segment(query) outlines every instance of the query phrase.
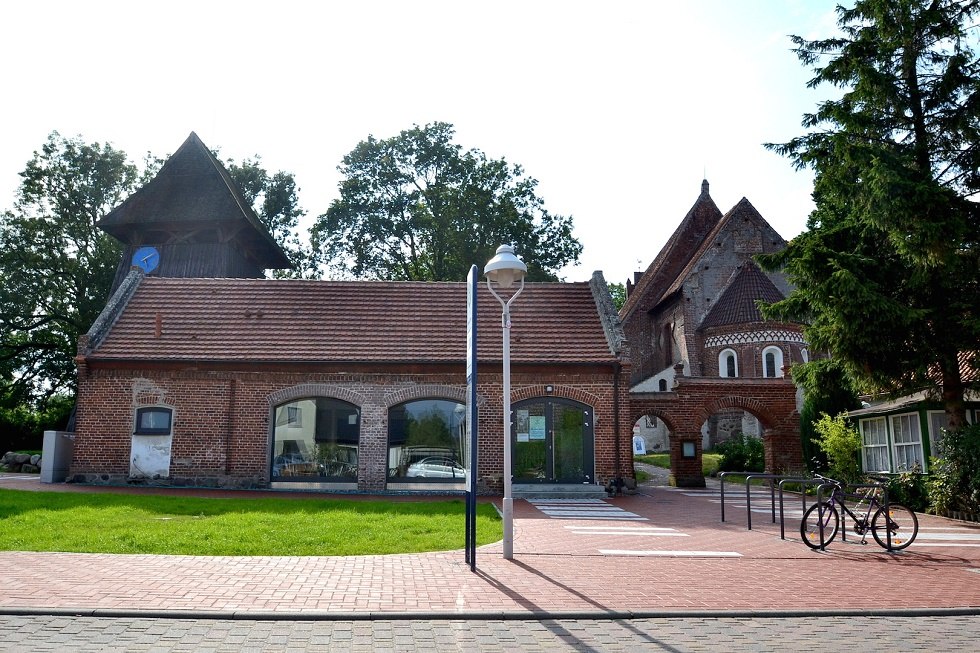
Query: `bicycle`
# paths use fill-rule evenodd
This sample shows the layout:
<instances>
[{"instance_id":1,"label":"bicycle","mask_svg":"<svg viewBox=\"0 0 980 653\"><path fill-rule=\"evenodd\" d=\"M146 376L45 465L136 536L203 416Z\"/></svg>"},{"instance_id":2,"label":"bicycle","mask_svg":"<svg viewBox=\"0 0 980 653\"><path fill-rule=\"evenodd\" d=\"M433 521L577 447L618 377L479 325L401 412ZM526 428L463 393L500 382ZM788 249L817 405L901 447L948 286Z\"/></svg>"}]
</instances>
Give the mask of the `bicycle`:
<instances>
[{"instance_id":1,"label":"bicycle","mask_svg":"<svg viewBox=\"0 0 980 653\"><path fill-rule=\"evenodd\" d=\"M878 501L876 489L881 486L871 486L865 494L846 494L843 482L818 475L814 476L834 487L830 497L811 506L804 512L799 531L804 543L812 549L822 549L833 540L839 529L841 516L837 507L852 519L855 533L862 536L860 544L865 545L868 531L880 546L889 551L906 549L914 540L918 531L918 522L915 513L907 507L889 503L884 505ZM863 503L866 499L868 503L864 516L860 517L846 505L845 499L859 499L856 510L860 512Z\"/></svg>"}]
</instances>

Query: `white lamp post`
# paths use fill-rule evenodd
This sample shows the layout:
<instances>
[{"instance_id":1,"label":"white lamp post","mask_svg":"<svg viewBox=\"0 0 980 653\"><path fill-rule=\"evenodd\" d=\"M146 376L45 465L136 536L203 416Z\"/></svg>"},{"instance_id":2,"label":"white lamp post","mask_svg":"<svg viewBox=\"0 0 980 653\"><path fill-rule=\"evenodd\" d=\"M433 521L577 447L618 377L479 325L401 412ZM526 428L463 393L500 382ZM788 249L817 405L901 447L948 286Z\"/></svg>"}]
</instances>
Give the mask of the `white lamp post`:
<instances>
[{"instance_id":1,"label":"white lamp post","mask_svg":"<svg viewBox=\"0 0 980 653\"><path fill-rule=\"evenodd\" d=\"M523 290L527 267L514 253L513 247L509 245L502 245L496 250L496 254L485 266L484 273L487 278L488 289L500 303L502 307L503 373L503 431L504 445L503 478L504 486L503 509L503 558L513 559L513 516L512 471L511 412L510 372L510 305ZM517 280L521 285L506 301L494 291L494 284L505 290L510 289Z\"/></svg>"}]
</instances>

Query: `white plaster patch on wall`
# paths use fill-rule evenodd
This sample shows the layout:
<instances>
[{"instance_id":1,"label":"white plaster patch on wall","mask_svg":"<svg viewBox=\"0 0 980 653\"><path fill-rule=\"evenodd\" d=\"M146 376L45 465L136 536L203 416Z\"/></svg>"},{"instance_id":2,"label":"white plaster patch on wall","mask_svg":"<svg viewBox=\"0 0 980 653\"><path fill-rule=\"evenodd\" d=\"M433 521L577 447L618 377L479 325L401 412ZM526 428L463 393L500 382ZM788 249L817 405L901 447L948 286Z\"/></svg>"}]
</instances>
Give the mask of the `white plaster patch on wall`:
<instances>
[{"instance_id":1,"label":"white plaster patch on wall","mask_svg":"<svg viewBox=\"0 0 980 653\"><path fill-rule=\"evenodd\" d=\"M130 478L169 478L171 460L172 434L150 435L138 435L134 433L131 437ZM132 383L133 426L135 431L135 419L138 407L168 405L166 401L166 390L149 379L135 378Z\"/></svg>"},{"instance_id":2,"label":"white plaster patch on wall","mask_svg":"<svg viewBox=\"0 0 980 653\"><path fill-rule=\"evenodd\" d=\"M140 478L165 478L169 477L171 454L172 435L164 435L155 436L147 435L134 435L132 439L132 448L130 476Z\"/></svg>"},{"instance_id":3,"label":"white plaster patch on wall","mask_svg":"<svg viewBox=\"0 0 980 653\"><path fill-rule=\"evenodd\" d=\"M166 405L166 390L159 386L149 379L143 378L135 378L132 383L133 403L134 407L162 404Z\"/></svg>"}]
</instances>

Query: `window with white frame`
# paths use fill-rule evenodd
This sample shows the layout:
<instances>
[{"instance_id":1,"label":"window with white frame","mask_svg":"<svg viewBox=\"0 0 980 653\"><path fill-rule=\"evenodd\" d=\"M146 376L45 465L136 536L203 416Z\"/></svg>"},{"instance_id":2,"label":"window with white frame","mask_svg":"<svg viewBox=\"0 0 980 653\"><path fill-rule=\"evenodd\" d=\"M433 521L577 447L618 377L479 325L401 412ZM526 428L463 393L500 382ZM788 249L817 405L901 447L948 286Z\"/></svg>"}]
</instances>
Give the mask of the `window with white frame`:
<instances>
[{"instance_id":1,"label":"window with white frame","mask_svg":"<svg viewBox=\"0 0 980 653\"><path fill-rule=\"evenodd\" d=\"M767 378L775 378L783 376L782 368L783 366L783 352L779 347L771 346L763 349L763 376Z\"/></svg>"},{"instance_id":2,"label":"window with white frame","mask_svg":"<svg viewBox=\"0 0 980 653\"><path fill-rule=\"evenodd\" d=\"M919 416L916 412L891 416L891 426L895 465L895 471L910 471L918 467L919 471L925 472L926 468L921 441Z\"/></svg>"},{"instance_id":3,"label":"window with white frame","mask_svg":"<svg viewBox=\"0 0 980 653\"><path fill-rule=\"evenodd\" d=\"M890 471L886 425L885 417L864 419L859 422L862 441L862 454L863 470L867 472L876 471Z\"/></svg>"},{"instance_id":4,"label":"window with white frame","mask_svg":"<svg viewBox=\"0 0 980 653\"><path fill-rule=\"evenodd\" d=\"M719 355L719 375L722 377L733 378L738 377L738 366L737 355L735 351L731 349L724 349Z\"/></svg>"},{"instance_id":5,"label":"window with white frame","mask_svg":"<svg viewBox=\"0 0 980 653\"><path fill-rule=\"evenodd\" d=\"M809 354L808 349L804 348L802 348L800 354L801 352L801 358L803 363L805 363L809 362Z\"/></svg>"}]
</instances>

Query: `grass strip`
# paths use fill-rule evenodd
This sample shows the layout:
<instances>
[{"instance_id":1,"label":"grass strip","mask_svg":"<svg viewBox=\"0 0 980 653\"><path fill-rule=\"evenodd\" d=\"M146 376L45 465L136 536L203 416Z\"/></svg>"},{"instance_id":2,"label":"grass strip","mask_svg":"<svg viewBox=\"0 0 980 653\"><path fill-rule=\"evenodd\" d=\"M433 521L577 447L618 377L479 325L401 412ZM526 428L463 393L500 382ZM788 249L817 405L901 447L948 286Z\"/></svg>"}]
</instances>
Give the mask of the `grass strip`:
<instances>
[{"instance_id":1,"label":"grass strip","mask_svg":"<svg viewBox=\"0 0 980 653\"><path fill-rule=\"evenodd\" d=\"M328 556L409 553L463 549L464 543L465 504L462 499L417 502L403 501L284 498L209 498L127 494L93 494L0 490L0 550L129 554L228 556ZM503 528L497 512L490 504L478 504L477 533L479 546L500 540Z\"/></svg>"}]
</instances>

